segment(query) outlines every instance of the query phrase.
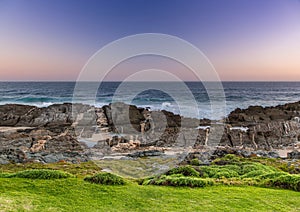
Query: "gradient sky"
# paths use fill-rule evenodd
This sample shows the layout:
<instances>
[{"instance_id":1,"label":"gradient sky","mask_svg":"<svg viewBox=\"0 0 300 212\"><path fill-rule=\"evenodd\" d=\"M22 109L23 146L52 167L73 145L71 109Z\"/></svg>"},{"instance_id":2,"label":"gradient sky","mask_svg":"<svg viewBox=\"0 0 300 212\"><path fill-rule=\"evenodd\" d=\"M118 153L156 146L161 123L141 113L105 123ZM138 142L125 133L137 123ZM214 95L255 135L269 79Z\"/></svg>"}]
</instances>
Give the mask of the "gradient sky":
<instances>
[{"instance_id":1,"label":"gradient sky","mask_svg":"<svg viewBox=\"0 0 300 212\"><path fill-rule=\"evenodd\" d=\"M253 81L257 80L300 81L300 0L295 0L0 0L0 81L13 80L76 80L83 66L92 55L106 44L117 39L133 34L150 32L170 34L182 38L198 47L211 61L222 80L232 80ZM120 80L134 69L138 67L149 68L162 68L171 69L184 80L193 80L188 71L161 58L141 58L133 60L134 67L127 62L117 67L107 80Z\"/></svg>"}]
</instances>

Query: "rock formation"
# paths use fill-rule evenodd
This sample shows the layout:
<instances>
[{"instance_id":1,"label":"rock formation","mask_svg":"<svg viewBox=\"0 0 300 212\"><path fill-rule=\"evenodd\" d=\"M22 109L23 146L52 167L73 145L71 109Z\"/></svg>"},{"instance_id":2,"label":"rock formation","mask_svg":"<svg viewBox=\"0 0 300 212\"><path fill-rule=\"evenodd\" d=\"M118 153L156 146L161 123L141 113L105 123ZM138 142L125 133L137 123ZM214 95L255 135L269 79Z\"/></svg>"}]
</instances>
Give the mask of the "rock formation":
<instances>
[{"instance_id":1,"label":"rock formation","mask_svg":"<svg viewBox=\"0 0 300 212\"><path fill-rule=\"evenodd\" d=\"M152 146L157 147L179 148L190 147L196 152L208 146L216 146L243 151L268 151L273 152L279 149L291 148L297 151L300 147L299 143L300 135L300 102L272 107L252 106L246 109L237 109L231 112L224 121L224 125L205 119L200 120L182 117L167 111L151 111L147 109L121 103L115 103L98 108L81 104L57 104L42 108L26 105L10 104L0 106L0 163L37 161L47 163L62 160L69 161L74 163L88 160L90 152L88 146L92 143L93 152L129 152L137 150L142 151ZM214 138L215 131L224 130L219 140Z\"/></svg>"}]
</instances>

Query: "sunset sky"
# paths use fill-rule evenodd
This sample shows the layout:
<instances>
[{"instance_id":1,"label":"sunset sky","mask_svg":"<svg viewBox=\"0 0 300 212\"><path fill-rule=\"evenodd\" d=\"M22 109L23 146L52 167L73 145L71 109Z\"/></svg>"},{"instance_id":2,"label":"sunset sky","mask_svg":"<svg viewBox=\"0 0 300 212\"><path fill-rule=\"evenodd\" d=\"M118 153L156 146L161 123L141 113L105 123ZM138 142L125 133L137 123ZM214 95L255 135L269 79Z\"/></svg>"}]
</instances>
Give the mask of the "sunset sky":
<instances>
[{"instance_id":1,"label":"sunset sky","mask_svg":"<svg viewBox=\"0 0 300 212\"><path fill-rule=\"evenodd\" d=\"M0 0L0 81L13 80L30 80L69 81L76 80L81 70L89 58L106 44L122 37L139 33L163 33L177 36L191 43L200 49L209 59L214 66L221 79L225 81L300 81L300 0L294 0ZM169 69L184 80L193 80L187 70L165 59L151 57L132 60L133 66L129 61L120 64L106 80L121 80L133 69L142 68L164 68Z\"/></svg>"}]
</instances>

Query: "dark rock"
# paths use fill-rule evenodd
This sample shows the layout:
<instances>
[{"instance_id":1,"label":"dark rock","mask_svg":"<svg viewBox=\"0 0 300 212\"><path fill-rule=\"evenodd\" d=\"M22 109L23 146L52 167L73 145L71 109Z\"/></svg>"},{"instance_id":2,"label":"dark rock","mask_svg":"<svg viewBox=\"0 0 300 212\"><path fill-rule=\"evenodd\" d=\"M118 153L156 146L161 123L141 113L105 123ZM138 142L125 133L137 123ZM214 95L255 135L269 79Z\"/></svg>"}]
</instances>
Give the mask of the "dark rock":
<instances>
[{"instance_id":1,"label":"dark rock","mask_svg":"<svg viewBox=\"0 0 300 212\"><path fill-rule=\"evenodd\" d=\"M296 150L293 151L288 153L287 154L287 158L290 159L300 159L300 152Z\"/></svg>"},{"instance_id":2,"label":"dark rock","mask_svg":"<svg viewBox=\"0 0 300 212\"><path fill-rule=\"evenodd\" d=\"M0 135L0 163L15 162L22 162L30 160L36 160L44 162L63 160L76 162L87 159L85 152L88 147L77 140L76 133L83 138L91 138L96 131L105 131L109 137L109 143L105 143L106 135L96 146L100 152L120 143L127 142L133 137L140 142L140 149L149 146L172 147L187 147L202 148L209 141L209 146L219 146L223 147L205 153L190 155L188 159L198 158L201 163L207 163L214 158L221 157L227 154L234 154L246 157L257 156L277 158L278 154L275 150L284 147L292 147L300 138L300 125L299 121L300 111L300 102L271 107L252 106L246 109L236 109L228 115L225 126L219 125L217 131L224 132L220 140L214 139L213 131L201 129L196 130L196 126L213 126L212 121L207 119L200 120L185 118L167 111L151 111L122 103L114 103L101 108L80 104L58 104L43 108L32 106L13 104L4 105L0 106L0 127L27 127L14 130L1 130ZM154 156L161 153L146 153L142 151L133 157ZM107 132L112 132L122 134L115 139ZM298 157L296 153L291 153L291 157ZM73 117L73 113L79 115ZM36 149L41 144L45 144Z\"/></svg>"},{"instance_id":3,"label":"dark rock","mask_svg":"<svg viewBox=\"0 0 300 212\"><path fill-rule=\"evenodd\" d=\"M21 163L25 162L27 158L26 159L26 154L22 151L18 149L10 148L6 148L4 149L0 149L0 155L1 161L4 165L5 164L9 162L17 163Z\"/></svg>"},{"instance_id":4,"label":"dark rock","mask_svg":"<svg viewBox=\"0 0 300 212\"><path fill-rule=\"evenodd\" d=\"M149 150L145 151L140 151L126 155L129 157L137 158L138 157L146 157L161 156L164 154L162 151L156 150Z\"/></svg>"},{"instance_id":5,"label":"dark rock","mask_svg":"<svg viewBox=\"0 0 300 212\"><path fill-rule=\"evenodd\" d=\"M136 133L141 131L140 128L140 123L145 120L145 116L144 118L142 111L144 110L143 108L139 108L133 105L128 105L124 103L118 102L115 103L113 103L108 106L103 106L103 110L107 118L108 124L113 131L120 133ZM122 126L126 125L129 127L124 127Z\"/></svg>"}]
</instances>

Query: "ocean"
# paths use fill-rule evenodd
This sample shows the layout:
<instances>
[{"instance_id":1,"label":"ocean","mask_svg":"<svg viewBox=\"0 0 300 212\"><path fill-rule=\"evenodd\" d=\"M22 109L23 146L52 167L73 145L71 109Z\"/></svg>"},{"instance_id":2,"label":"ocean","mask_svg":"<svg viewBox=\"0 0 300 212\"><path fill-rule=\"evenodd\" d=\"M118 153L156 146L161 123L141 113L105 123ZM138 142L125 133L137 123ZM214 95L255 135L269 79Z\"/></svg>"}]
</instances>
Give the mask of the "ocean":
<instances>
[{"instance_id":1,"label":"ocean","mask_svg":"<svg viewBox=\"0 0 300 212\"><path fill-rule=\"evenodd\" d=\"M142 86L141 92L134 94L134 98L128 102L128 98L134 89L128 89L128 96L122 95L123 99L117 99L121 101L143 107L147 107L153 110L166 110L186 116L198 118L211 118L211 108L210 99L202 83L200 82L184 82L198 105L199 111L198 117L189 112L193 109L193 105L189 104L189 99L184 99L186 96L177 82L131 82L129 87L133 88ZM300 100L300 82L222 82L226 101L225 115L227 115L236 108L246 108L252 105L269 106L275 106L279 104L283 104ZM11 103L34 105L40 107L45 107L57 103L72 102L75 82L0 82L0 105ZM115 92L121 83L119 82L102 82L94 99L93 104L97 106L102 106L110 103L115 95ZM173 98L174 94L183 98L183 105L180 111L177 102ZM91 99L83 95L80 99L76 98L76 102L86 103L91 104ZM166 89L163 92L158 89L146 89L148 88L159 87L158 84L163 84ZM172 93L173 95L168 95L168 88ZM86 83L89 85L94 83Z\"/></svg>"}]
</instances>

